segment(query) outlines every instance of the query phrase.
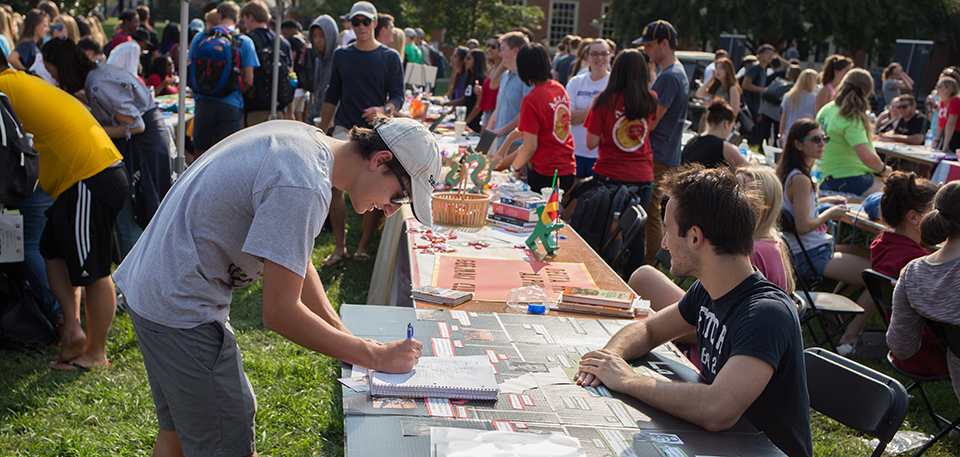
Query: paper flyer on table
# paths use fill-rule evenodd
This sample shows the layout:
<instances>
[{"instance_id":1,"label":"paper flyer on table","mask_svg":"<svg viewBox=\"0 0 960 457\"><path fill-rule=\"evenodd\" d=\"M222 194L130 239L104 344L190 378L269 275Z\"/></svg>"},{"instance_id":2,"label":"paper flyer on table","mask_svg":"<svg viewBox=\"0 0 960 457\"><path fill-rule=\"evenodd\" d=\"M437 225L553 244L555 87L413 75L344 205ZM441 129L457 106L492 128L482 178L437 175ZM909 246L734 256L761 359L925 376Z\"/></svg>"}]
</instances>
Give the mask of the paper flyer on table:
<instances>
[{"instance_id":1,"label":"paper flyer on table","mask_svg":"<svg viewBox=\"0 0 960 457\"><path fill-rule=\"evenodd\" d=\"M431 457L450 457L485 456L494 455L502 457L541 455L549 455L555 457L586 457L586 452L578 439L560 434L549 433L545 434L521 433L495 430L491 431L442 427L431 427Z\"/></svg>"}]
</instances>

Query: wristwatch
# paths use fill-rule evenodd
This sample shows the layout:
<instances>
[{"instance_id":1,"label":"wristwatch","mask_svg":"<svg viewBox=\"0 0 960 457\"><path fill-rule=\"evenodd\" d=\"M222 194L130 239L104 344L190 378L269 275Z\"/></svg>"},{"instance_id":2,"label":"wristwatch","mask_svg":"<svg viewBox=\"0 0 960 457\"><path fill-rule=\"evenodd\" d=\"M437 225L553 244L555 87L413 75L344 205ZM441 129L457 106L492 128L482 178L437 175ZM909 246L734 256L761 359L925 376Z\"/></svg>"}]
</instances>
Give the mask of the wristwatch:
<instances>
[{"instance_id":1,"label":"wristwatch","mask_svg":"<svg viewBox=\"0 0 960 457\"><path fill-rule=\"evenodd\" d=\"M387 116L391 116L392 118L392 109L390 105L384 105L385 111Z\"/></svg>"}]
</instances>

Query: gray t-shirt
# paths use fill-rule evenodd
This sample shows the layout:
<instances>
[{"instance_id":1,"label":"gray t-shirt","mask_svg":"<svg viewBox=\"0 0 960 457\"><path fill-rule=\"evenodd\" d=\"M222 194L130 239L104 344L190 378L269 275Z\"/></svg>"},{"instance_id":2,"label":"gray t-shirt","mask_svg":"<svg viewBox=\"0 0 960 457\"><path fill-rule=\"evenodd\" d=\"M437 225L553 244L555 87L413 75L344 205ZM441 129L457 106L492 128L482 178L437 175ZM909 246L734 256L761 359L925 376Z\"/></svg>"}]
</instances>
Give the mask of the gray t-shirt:
<instances>
[{"instance_id":1,"label":"gray t-shirt","mask_svg":"<svg viewBox=\"0 0 960 457\"><path fill-rule=\"evenodd\" d=\"M145 112L157 106L150 91L135 75L117 66L105 63L99 65L87 75L84 88L92 114L102 125L113 126L121 125L114 117L117 113L133 117L135 121L131 128L144 127L142 116Z\"/></svg>"},{"instance_id":2,"label":"gray t-shirt","mask_svg":"<svg viewBox=\"0 0 960 457\"><path fill-rule=\"evenodd\" d=\"M316 239L328 213L331 193L334 156L320 140L315 127L292 121L275 121L242 130L214 146L192 165L170 190L142 236L113 276L131 308L145 319L173 328L190 328L213 321L226 322L233 291L250 284L262 277L264 259L268 259L304 277Z\"/></svg>"},{"instance_id":3,"label":"gray t-shirt","mask_svg":"<svg viewBox=\"0 0 960 457\"><path fill-rule=\"evenodd\" d=\"M654 162L670 166L679 166L681 161L681 138L687 111L689 95L689 83L681 62L677 61L672 65L662 70L658 75L652 86L652 90L657 94L658 104L668 108L656 127L651 131L649 136L652 149Z\"/></svg>"},{"instance_id":4,"label":"gray t-shirt","mask_svg":"<svg viewBox=\"0 0 960 457\"><path fill-rule=\"evenodd\" d=\"M893 99L901 95L901 91L895 87L899 80L892 78L882 82L882 90L885 101L885 106L888 108Z\"/></svg>"}]
</instances>

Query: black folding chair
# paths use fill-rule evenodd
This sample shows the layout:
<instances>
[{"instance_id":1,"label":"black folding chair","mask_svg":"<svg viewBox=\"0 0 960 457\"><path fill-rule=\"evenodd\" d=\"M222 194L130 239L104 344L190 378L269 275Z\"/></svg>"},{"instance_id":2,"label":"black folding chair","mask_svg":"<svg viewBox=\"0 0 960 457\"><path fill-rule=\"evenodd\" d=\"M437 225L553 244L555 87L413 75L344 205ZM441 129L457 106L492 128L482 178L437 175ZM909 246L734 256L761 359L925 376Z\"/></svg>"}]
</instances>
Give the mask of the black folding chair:
<instances>
[{"instance_id":1,"label":"black folding chair","mask_svg":"<svg viewBox=\"0 0 960 457\"><path fill-rule=\"evenodd\" d=\"M889 319L886 313L892 311L895 279L877 272L871 269L867 269L862 274L866 289L872 298L885 324L884 333L889 325ZM887 359L891 367L898 373L911 380L911 384L906 387L907 392L911 393L916 390L927 409L930 416L935 424L943 423L950 424L947 420L935 412L923 388L924 383L950 380L949 375L937 375L929 376L912 373L901 368L893 363L892 353L887 353Z\"/></svg>"},{"instance_id":2,"label":"black folding chair","mask_svg":"<svg viewBox=\"0 0 960 457\"><path fill-rule=\"evenodd\" d=\"M945 350L950 352L955 356L960 357L960 326L950 324L937 321L923 317L924 322L937 338ZM934 444L945 436L954 429L960 430L960 418L957 419L950 423L916 452L913 457L919 457ZM936 424L940 421L946 423L948 422L937 414Z\"/></svg>"},{"instance_id":3,"label":"black folding chair","mask_svg":"<svg viewBox=\"0 0 960 457\"><path fill-rule=\"evenodd\" d=\"M560 203L560 211L561 217L564 221L568 221L572 215L578 198L581 195L592 188L594 184L593 177L591 176L578 181L569 192L564 192L563 197Z\"/></svg>"},{"instance_id":4,"label":"black folding chair","mask_svg":"<svg viewBox=\"0 0 960 457\"><path fill-rule=\"evenodd\" d=\"M800 288L806 301L807 311L801 318L801 323L806 325L812 337L815 341L814 346L821 346L826 342L833 351L837 349L832 339L843 332L856 316L863 313L863 309L847 297L839 294L815 291L816 288L824 282L822 276L806 277L796 273L796 269L794 269L795 282ZM784 208L781 212L780 223L781 231L793 235L802 250L802 260L811 266L810 270L814 270L812 260L803 244L791 213ZM827 314L834 316L836 325L836 329L831 332L824 316ZM819 340L812 324L815 318L819 324L824 337Z\"/></svg>"},{"instance_id":5,"label":"black folding chair","mask_svg":"<svg viewBox=\"0 0 960 457\"><path fill-rule=\"evenodd\" d=\"M657 268L661 265L663 265L669 270L671 267L671 255L669 251L661 247L655 255L655 262L651 265L653 268ZM684 282L687 277L686 276L682 276L678 278L675 278L674 283L679 286Z\"/></svg>"},{"instance_id":6,"label":"black folding chair","mask_svg":"<svg viewBox=\"0 0 960 457\"><path fill-rule=\"evenodd\" d=\"M897 380L850 360L821 348L812 348L804 351L807 386L811 407L823 414L855 430L875 437L880 441L872 453L872 457L880 457L900 427L906 415L908 403L908 396L905 389Z\"/></svg>"},{"instance_id":7,"label":"black folding chair","mask_svg":"<svg viewBox=\"0 0 960 457\"><path fill-rule=\"evenodd\" d=\"M607 261L608 265L623 276L623 273L628 275L633 273L631 272L620 272L621 265L621 261L628 252L631 244L643 228L647 218L646 212L639 204L626 209L620 216L618 220L617 226L600 251L600 256ZM615 255L610 259L613 249L620 246Z\"/></svg>"}]
</instances>

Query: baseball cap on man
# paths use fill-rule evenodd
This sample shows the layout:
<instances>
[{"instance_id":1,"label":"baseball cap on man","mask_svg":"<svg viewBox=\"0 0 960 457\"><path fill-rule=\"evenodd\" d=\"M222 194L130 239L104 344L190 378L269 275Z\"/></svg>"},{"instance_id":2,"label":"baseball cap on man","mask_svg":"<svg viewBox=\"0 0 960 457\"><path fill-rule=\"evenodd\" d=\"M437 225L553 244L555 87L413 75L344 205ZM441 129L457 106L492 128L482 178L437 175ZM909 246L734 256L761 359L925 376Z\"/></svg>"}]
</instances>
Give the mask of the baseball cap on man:
<instances>
[{"instance_id":1,"label":"baseball cap on man","mask_svg":"<svg viewBox=\"0 0 960 457\"><path fill-rule=\"evenodd\" d=\"M435 137L422 123L407 118L392 118L378 125L375 129L410 176L411 186L412 209L417 220L428 227L432 226L431 195L440 178L441 168L441 156Z\"/></svg>"},{"instance_id":2,"label":"baseball cap on man","mask_svg":"<svg viewBox=\"0 0 960 457\"><path fill-rule=\"evenodd\" d=\"M376 21L377 17L377 11L375 7L372 3L365 1L359 1L354 3L349 14L348 13L347 19L352 19L359 14L368 18L372 21Z\"/></svg>"},{"instance_id":3,"label":"baseball cap on man","mask_svg":"<svg viewBox=\"0 0 960 457\"><path fill-rule=\"evenodd\" d=\"M636 44L643 44L648 42L664 40L674 41L677 40L677 33L674 27L669 22L662 20L658 20L648 24L644 29L642 36L631 43Z\"/></svg>"},{"instance_id":4,"label":"baseball cap on man","mask_svg":"<svg viewBox=\"0 0 960 457\"><path fill-rule=\"evenodd\" d=\"M404 29L404 33L406 37L410 38L414 38L417 36L416 31L412 28L408 28L410 27Z\"/></svg>"},{"instance_id":5,"label":"baseball cap on man","mask_svg":"<svg viewBox=\"0 0 960 457\"><path fill-rule=\"evenodd\" d=\"M190 31L201 32L205 29L205 25L203 20L199 19L193 19L189 24L189 29Z\"/></svg>"}]
</instances>

